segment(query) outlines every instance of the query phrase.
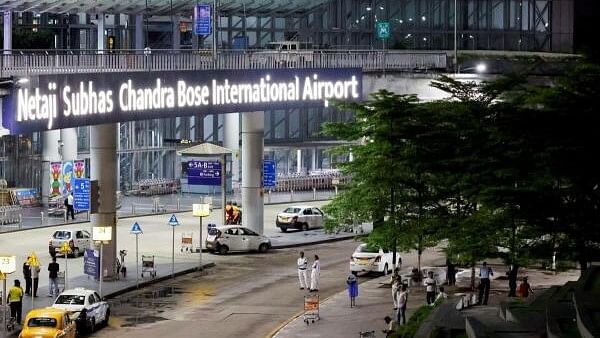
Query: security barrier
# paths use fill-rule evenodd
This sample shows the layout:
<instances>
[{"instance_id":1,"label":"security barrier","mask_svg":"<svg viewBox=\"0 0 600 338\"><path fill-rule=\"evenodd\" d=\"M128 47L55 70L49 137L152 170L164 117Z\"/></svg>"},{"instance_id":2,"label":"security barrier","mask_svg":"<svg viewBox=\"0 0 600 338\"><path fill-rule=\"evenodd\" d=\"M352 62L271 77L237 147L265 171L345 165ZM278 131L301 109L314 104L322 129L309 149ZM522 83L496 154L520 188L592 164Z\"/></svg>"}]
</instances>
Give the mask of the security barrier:
<instances>
[{"instance_id":1,"label":"security barrier","mask_svg":"<svg viewBox=\"0 0 600 338\"><path fill-rule=\"evenodd\" d=\"M350 176L344 176L333 173L322 173L324 174L302 175L295 175L297 174L282 176L278 176L276 187L270 190L277 192L298 191L309 191L314 189L319 190L329 190L339 186L344 185L350 182L351 178Z\"/></svg>"},{"instance_id":2,"label":"security barrier","mask_svg":"<svg viewBox=\"0 0 600 338\"><path fill-rule=\"evenodd\" d=\"M154 179L144 179L139 181L137 185L137 189L134 189L134 194L144 196L150 196L168 194L177 193L180 189L181 185L179 179L174 179L156 178Z\"/></svg>"},{"instance_id":3,"label":"security barrier","mask_svg":"<svg viewBox=\"0 0 600 338\"><path fill-rule=\"evenodd\" d=\"M20 223L22 219L22 210L21 206L13 205L9 206L0 206L0 224L11 224Z\"/></svg>"}]
</instances>

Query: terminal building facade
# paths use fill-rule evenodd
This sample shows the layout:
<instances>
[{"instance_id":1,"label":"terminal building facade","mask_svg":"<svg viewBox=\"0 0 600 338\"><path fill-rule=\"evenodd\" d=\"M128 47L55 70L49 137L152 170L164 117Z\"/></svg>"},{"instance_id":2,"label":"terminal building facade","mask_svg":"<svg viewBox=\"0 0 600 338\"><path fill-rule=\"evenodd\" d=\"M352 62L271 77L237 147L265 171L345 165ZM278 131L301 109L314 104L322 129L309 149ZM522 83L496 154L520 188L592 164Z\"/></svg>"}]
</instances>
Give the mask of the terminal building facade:
<instances>
[{"instance_id":1,"label":"terminal building facade","mask_svg":"<svg viewBox=\"0 0 600 338\"><path fill-rule=\"evenodd\" d=\"M361 49L453 50L456 37L458 50L487 50L568 53L574 52L575 0L457 0L457 11L452 0L347 0L307 1L309 5L301 8L279 1L218 1L217 33L200 38L192 33L191 12L182 11L178 1L172 6L146 8L137 14L119 14L119 7L105 7L100 14L78 13L74 8L48 8L45 2L22 2L18 0L10 6L0 1L0 10L4 11L3 20L5 48L9 27L12 53L42 53L26 49L45 49L49 52L91 53L98 45L98 27L103 28L106 52L119 53L135 49L211 49L215 38L218 49L261 49L276 41L293 40L309 43L316 49ZM195 143L208 142L239 150L240 114L210 114L119 123L118 133L119 185L120 190L128 190L139 180L149 178L177 178L181 173L177 151L185 147L179 140L188 140ZM349 156L333 157L326 152L337 141L320 133L321 123L329 121L344 121L352 118L351 113L325 108L300 108L266 111L264 128L265 158L275 159L279 173L300 173L314 170L335 168L337 162L349 160ZM48 181L42 169L48 160L48 154L54 154L55 160L85 160L89 167L90 141L90 127L79 127L67 130L3 136L0 144L1 174L11 187L28 187L41 188ZM382 20L390 23L392 37L384 42L376 37L375 25ZM239 173L233 173L234 179L239 180ZM105 17L100 25L98 15Z\"/></svg>"}]
</instances>

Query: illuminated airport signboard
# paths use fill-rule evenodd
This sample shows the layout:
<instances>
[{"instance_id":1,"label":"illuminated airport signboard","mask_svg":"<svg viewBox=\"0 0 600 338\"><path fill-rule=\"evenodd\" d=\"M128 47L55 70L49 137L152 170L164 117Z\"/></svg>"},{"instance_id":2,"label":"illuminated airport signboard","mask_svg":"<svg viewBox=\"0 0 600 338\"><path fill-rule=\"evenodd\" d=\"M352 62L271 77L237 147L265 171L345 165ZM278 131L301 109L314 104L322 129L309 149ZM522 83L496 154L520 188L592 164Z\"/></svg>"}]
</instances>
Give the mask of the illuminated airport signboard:
<instances>
[{"instance_id":1,"label":"illuminated airport signboard","mask_svg":"<svg viewBox=\"0 0 600 338\"><path fill-rule=\"evenodd\" d=\"M111 73L44 75L31 79L28 84L13 89L11 95L3 99L3 124L12 134L116 122L195 115L206 113L250 112L254 111L306 107L322 107L333 101L360 101L362 93L362 73L360 68L337 68L333 69L307 69L188 71Z\"/></svg>"}]
</instances>

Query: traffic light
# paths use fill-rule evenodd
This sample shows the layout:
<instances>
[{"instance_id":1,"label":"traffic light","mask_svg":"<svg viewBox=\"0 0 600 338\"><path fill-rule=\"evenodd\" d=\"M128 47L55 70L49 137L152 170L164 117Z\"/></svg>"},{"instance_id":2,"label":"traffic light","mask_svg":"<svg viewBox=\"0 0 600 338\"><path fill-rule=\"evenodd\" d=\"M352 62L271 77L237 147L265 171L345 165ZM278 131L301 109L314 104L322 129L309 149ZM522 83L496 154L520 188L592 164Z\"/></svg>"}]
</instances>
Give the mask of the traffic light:
<instances>
[{"instance_id":1,"label":"traffic light","mask_svg":"<svg viewBox=\"0 0 600 338\"><path fill-rule=\"evenodd\" d=\"M90 214L95 214L98 212L99 204L100 204L99 199L100 198L98 181L97 180L93 180L91 181L90 182Z\"/></svg>"}]
</instances>

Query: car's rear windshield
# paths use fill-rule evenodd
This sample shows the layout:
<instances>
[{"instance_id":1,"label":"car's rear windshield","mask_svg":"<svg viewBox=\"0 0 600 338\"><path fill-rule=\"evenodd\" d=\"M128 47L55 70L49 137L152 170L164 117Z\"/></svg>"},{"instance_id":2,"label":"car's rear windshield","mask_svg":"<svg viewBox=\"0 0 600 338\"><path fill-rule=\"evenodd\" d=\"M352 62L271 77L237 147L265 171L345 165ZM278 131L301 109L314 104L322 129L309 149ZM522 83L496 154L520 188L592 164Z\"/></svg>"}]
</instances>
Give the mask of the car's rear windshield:
<instances>
[{"instance_id":1,"label":"car's rear windshield","mask_svg":"<svg viewBox=\"0 0 600 338\"><path fill-rule=\"evenodd\" d=\"M290 207L286 209L282 212L287 213L293 213L291 214L299 213L301 209L299 208Z\"/></svg>"},{"instance_id":2,"label":"car's rear windshield","mask_svg":"<svg viewBox=\"0 0 600 338\"><path fill-rule=\"evenodd\" d=\"M55 304L77 305L84 305L85 297L86 296L80 295L60 295L55 302Z\"/></svg>"},{"instance_id":3,"label":"car's rear windshield","mask_svg":"<svg viewBox=\"0 0 600 338\"><path fill-rule=\"evenodd\" d=\"M57 320L54 318L38 317L36 318L32 318L28 321L27 326L30 327L56 327L57 325Z\"/></svg>"},{"instance_id":4,"label":"car's rear windshield","mask_svg":"<svg viewBox=\"0 0 600 338\"><path fill-rule=\"evenodd\" d=\"M71 234L70 231L56 231L53 236L54 239L58 239L62 240L65 239L69 239L71 238Z\"/></svg>"},{"instance_id":5,"label":"car's rear windshield","mask_svg":"<svg viewBox=\"0 0 600 338\"><path fill-rule=\"evenodd\" d=\"M379 251L379 249L378 248L366 245L360 245L356 250L355 252L360 253L378 253Z\"/></svg>"}]
</instances>

